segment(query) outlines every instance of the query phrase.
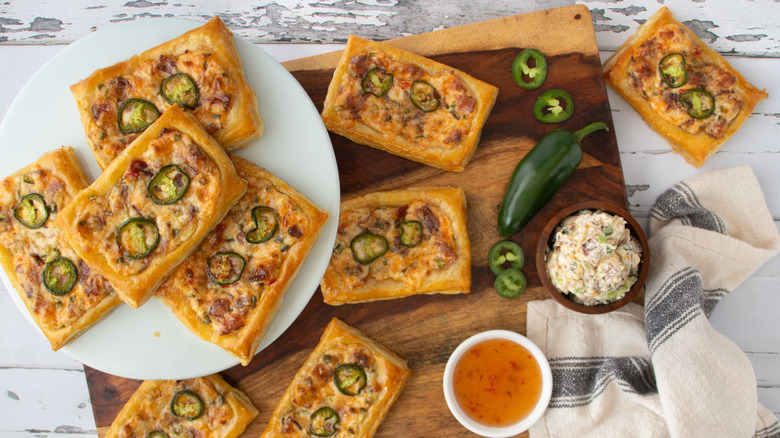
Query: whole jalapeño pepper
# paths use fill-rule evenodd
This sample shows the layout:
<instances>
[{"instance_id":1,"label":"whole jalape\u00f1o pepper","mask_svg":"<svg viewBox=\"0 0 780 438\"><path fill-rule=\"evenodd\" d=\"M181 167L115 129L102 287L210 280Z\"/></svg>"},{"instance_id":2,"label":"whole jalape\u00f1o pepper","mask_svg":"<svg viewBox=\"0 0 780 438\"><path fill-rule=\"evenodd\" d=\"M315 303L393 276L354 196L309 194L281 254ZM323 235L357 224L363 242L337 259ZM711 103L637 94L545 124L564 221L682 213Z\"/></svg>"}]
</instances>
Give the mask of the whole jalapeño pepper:
<instances>
[{"instance_id":1,"label":"whole jalape\u00f1o pepper","mask_svg":"<svg viewBox=\"0 0 780 438\"><path fill-rule=\"evenodd\" d=\"M518 232L549 200L565 180L574 172L581 162L583 155L580 143L584 137L595 131L608 128L604 122L595 122L573 133L560 129L552 130L518 163L511 177L499 210L498 219L498 232L503 237L508 237Z\"/></svg>"}]
</instances>

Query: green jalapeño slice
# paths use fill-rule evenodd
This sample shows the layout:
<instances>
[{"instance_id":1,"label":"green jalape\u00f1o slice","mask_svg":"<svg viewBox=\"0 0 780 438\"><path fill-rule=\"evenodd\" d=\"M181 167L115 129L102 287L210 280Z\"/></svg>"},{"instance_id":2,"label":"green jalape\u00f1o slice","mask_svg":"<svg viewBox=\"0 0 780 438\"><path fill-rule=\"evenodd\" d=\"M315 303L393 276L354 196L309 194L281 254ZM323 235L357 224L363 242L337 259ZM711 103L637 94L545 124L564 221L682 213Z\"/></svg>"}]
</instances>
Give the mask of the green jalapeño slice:
<instances>
[{"instance_id":1,"label":"green jalape\u00f1o slice","mask_svg":"<svg viewBox=\"0 0 780 438\"><path fill-rule=\"evenodd\" d=\"M407 247L415 247L421 243L423 232L423 228L421 222L414 220L410 220L400 223L398 226L401 232L400 240L401 244Z\"/></svg>"},{"instance_id":2,"label":"green jalape\u00f1o slice","mask_svg":"<svg viewBox=\"0 0 780 438\"><path fill-rule=\"evenodd\" d=\"M14 217L24 226L31 229L40 228L47 220L49 216L49 212L44 199L40 194L35 193L31 193L22 197L19 204L14 210Z\"/></svg>"},{"instance_id":3,"label":"green jalape\u00f1o slice","mask_svg":"<svg viewBox=\"0 0 780 438\"><path fill-rule=\"evenodd\" d=\"M507 269L513 268L518 270L522 268L524 264L524 254L522 248L515 242L511 240L504 240L496 243L492 246L489 252L488 259L489 267L494 274L498 275Z\"/></svg>"},{"instance_id":4,"label":"green jalape\u00f1o slice","mask_svg":"<svg viewBox=\"0 0 780 438\"><path fill-rule=\"evenodd\" d=\"M329 407L323 407L312 413L310 417L309 435L321 437L326 437L334 435L338 431L339 417L333 409Z\"/></svg>"},{"instance_id":5,"label":"green jalape\u00f1o slice","mask_svg":"<svg viewBox=\"0 0 780 438\"><path fill-rule=\"evenodd\" d=\"M520 270L513 268L509 268L500 273L496 278L494 282L494 287L497 294L503 298L510 299L518 297L525 289L527 284L527 280L524 274Z\"/></svg>"},{"instance_id":6,"label":"green jalape\u00f1o slice","mask_svg":"<svg viewBox=\"0 0 780 438\"><path fill-rule=\"evenodd\" d=\"M153 202L162 205L172 204L182 198L188 189L190 182L190 177L175 164L163 166L149 182L147 186L147 190Z\"/></svg>"},{"instance_id":7,"label":"green jalape\u00f1o slice","mask_svg":"<svg viewBox=\"0 0 780 438\"><path fill-rule=\"evenodd\" d=\"M198 105L199 99L199 91L197 86L193 80L188 74L180 72L167 77L161 82L160 91L162 95L168 103L172 105L177 104L182 107L188 109L193 109Z\"/></svg>"},{"instance_id":8,"label":"green jalape\u00f1o slice","mask_svg":"<svg viewBox=\"0 0 780 438\"><path fill-rule=\"evenodd\" d=\"M168 434L161 430L153 430L155 431L151 431L146 434L145 438L169 438Z\"/></svg>"},{"instance_id":9,"label":"green jalape\u00f1o slice","mask_svg":"<svg viewBox=\"0 0 780 438\"><path fill-rule=\"evenodd\" d=\"M334 382L338 390L344 394L353 396L359 394L366 385L367 383L367 376L364 370L356 364L342 364L337 367L334 373Z\"/></svg>"},{"instance_id":10,"label":"green jalape\u00f1o slice","mask_svg":"<svg viewBox=\"0 0 780 438\"><path fill-rule=\"evenodd\" d=\"M686 108L689 115L696 119L703 119L713 115L715 108L715 99L710 93L702 89L696 88L687 91L680 96L679 100Z\"/></svg>"},{"instance_id":11,"label":"green jalape\u00f1o slice","mask_svg":"<svg viewBox=\"0 0 780 438\"><path fill-rule=\"evenodd\" d=\"M546 78L547 72L547 64L546 59L542 53L536 49L525 49L516 57L512 65L512 74L514 79L518 86L528 90L532 90L540 87Z\"/></svg>"},{"instance_id":12,"label":"green jalape\u00f1o slice","mask_svg":"<svg viewBox=\"0 0 780 438\"><path fill-rule=\"evenodd\" d=\"M238 281L243 273L246 263L244 258L235 252L216 252L209 260L207 264L207 273L209 278L212 283L222 286L229 285Z\"/></svg>"},{"instance_id":13,"label":"green jalape\u00f1o slice","mask_svg":"<svg viewBox=\"0 0 780 438\"><path fill-rule=\"evenodd\" d=\"M151 102L137 98L131 98L121 104L118 111L118 120L119 128L122 133L135 133L143 131L150 125L160 116L160 112Z\"/></svg>"},{"instance_id":14,"label":"green jalape\u00f1o slice","mask_svg":"<svg viewBox=\"0 0 780 438\"><path fill-rule=\"evenodd\" d=\"M415 80L410 87L410 99L415 106L424 112L430 112L436 110L439 106L440 102L435 89L432 85L427 82L419 80Z\"/></svg>"},{"instance_id":15,"label":"green jalape\u00f1o slice","mask_svg":"<svg viewBox=\"0 0 780 438\"><path fill-rule=\"evenodd\" d=\"M255 228L246 233L246 240L251 243L256 244L265 242L273 237L279 228L279 216L275 209L265 206L257 206L252 209L251 213Z\"/></svg>"},{"instance_id":16,"label":"green jalape\u00f1o slice","mask_svg":"<svg viewBox=\"0 0 780 438\"><path fill-rule=\"evenodd\" d=\"M555 123L567 120L572 114L574 110L573 100L568 92L558 89L552 89L545 92L538 98L533 107L533 115L538 121L546 123Z\"/></svg>"},{"instance_id":17,"label":"green jalape\u00f1o slice","mask_svg":"<svg viewBox=\"0 0 780 438\"><path fill-rule=\"evenodd\" d=\"M672 53L663 57L659 64L659 70L663 80L670 88L679 88L687 83L687 76L686 61L684 55L681 53Z\"/></svg>"},{"instance_id":18,"label":"green jalape\u00f1o slice","mask_svg":"<svg viewBox=\"0 0 780 438\"><path fill-rule=\"evenodd\" d=\"M59 257L50 261L45 265L42 276L44 286L52 295L61 296L68 294L74 287L78 279L78 271L75 265L68 259L64 257Z\"/></svg>"},{"instance_id":19,"label":"green jalape\u00f1o slice","mask_svg":"<svg viewBox=\"0 0 780 438\"><path fill-rule=\"evenodd\" d=\"M186 390L177 392L173 397L170 406L173 414L186 420L192 421L198 418L202 414L204 406L200 397L192 391Z\"/></svg>"},{"instance_id":20,"label":"green jalape\u00f1o slice","mask_svg":"<svg viewBox=\"0 0 780 438\"><path fill-rule=\"evenodd\" d=\"M159 241L159 231L156 223L152 220L141 217L135 217L127 220L120 226L116 233L117 242L121 250L125 256L134 259L139 259L145 257L155 250Z\"/></svg>"},{"instance_id":21,"label":"green jalape\u00f1o slice","mask_svg":"<svg viewBox=\"0 0 780 438\"><path fill-rule=\"evenodd\" d=\"M382 236L368 232L365 232L354 237L350 244L354 259L362 264L368 264L385 254L389 247L387 240Z\"/></svg>"},{"instance_id":22,"label":"green jalape\u00f1o slice","mask_svg":"<svg viewBox=\"0 0 780 438\"><path fill-rule=\"evenodd\" d=\"M393 83L393 75L379 68L375 68L367 72L361 83L362 91L367 94L371 94L377 97L381 97L389 91Z\"/></svg>"}]
</instances>

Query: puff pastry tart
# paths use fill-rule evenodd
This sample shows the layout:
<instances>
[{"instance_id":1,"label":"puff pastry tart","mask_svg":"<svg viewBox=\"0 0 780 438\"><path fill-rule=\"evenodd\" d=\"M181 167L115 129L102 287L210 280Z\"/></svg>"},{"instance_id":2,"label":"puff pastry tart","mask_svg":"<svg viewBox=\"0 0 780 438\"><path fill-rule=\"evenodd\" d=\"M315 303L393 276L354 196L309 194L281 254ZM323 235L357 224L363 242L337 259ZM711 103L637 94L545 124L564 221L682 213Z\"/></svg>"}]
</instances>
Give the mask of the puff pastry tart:
<instances>
[{"instance_id":1,"label":"puff pastry tart","mask_svg":"<svg viewBox=\"0 0 780 438\"><path fill-rule=\"evenodd\" d=\"M150 380L142 382L117 416L106 434L106 438L160 438L182 436L218 438L232 438L240 436L249 424L257 415L258 411L246 395L226 382L220 375L215 374L197 378L184 380Z\"/></svg>"},{"instance_id":2,"label":"puff pastry tart","mask_svg":"<svg viewBox=\"0 0 780 438\"><path fill-rule=\"evenodd\" d=\"M332 256L320 286L326 304L336 305L397 298L417 294L447 293L469 293L471 282L471 253L466 224L466 198L461 188L411 188L369 194L342 202L337 235Z\"/></svg>"},{"instance_id":3,"label":"puff pastry tart","mask_svg":"<svg viewBox=\"0 0 780 438\"><path fill-rule=\"evenodd\" d=\"M406 362L356 329L335 318L326 327L319 343L295 376L273 413L262 438L279 437L372 437L394 402L411 374Z\"/></svg>"},{"instance_id":4,"label":"puff pastry tart","mask_svg":"<svg viewBox=\"0 0 780 438\"><path fill-rule=\"evenodd\" d=\"M33 163L0 181L0 263L36 323L56 351L103 317L113 308L121 302L109 282L86 264L72 249L54 223L59 211L74 198L79 191L87 187L88 182L71 147L63 147L45 154Z\"/></svg>"},{"instance_id":5,"label":"puff pastry tart","mask_svg":"<svg viewBox=\"0 0 780 438\"><path fill-rule=\"evenodd\" d=\"M710 48L672 15L668 8L663 7L641 26L603 65L605 81L633 106L651 127L669 141L673 150L681 155L691 164L698 167L737 131L759 101L767 97L765 92L754 87L721 56Z\"/></svg>"},{"instance_id":6,"label":"puff pastry tart","mask_svg":"<svg viewBox=\"0 0 780 438\"><path fill-rule=\"evenodd\" d=\"M240 359L245 366L252 358L263 335L282 302L283 296L314 245L329 215L312 203L302 194L257 165L237 157L232 157L237 173L248 182L247 192L207 237L199 248L185 260L159 289L156 294L191 331L203 339L220 346Z\"/></svg>"},{"instance_id":7,"label":"puff pastry tart","mask_svg":"<svg viewBox=\"0 0 780 438\"><path fill-rule=\"evenodd\" d=\"M345 50L336 68L326 96L321 116L328 129L357 143L369 146L434 167L450 171L463 170L475 151L485 122L495 102L498 89L463 72L426 58L385 44L350 36Z\"/></svg>"},{"instance_id":8,"label":"puff pastry tart","mask_svg":"<svg viewBox=\"0 0 780 438\"><path fill-rule=\"evenodd\" d=\"M58 214L56 222L73 248L89 265L109 279L123 301L134 307L139 307L149 298L169 273L191 253L245 192L246 182L238 176L229 157L210 135L200 126L192 115L173 107L167 111L120 155L109 166L93 184L81 192Z\"/></svg>"},{"instance_id":9,"label":"puff pastry tart","mask_svg":"<svg viewBox=\"0 0 780 438\"><path fill-rule=\"evenodd\" d=\"M96 71L88 77L70 87L76 101L87 139L99 164L103 169L158 116L173 105L190 111L212 136L229 152L244 147L251 140L262 134L263 124L259 115L256 96L245 80L242 63L230 32L219 18L215 17L205 24L176 38L116 64Z\"/></svg>"}]
</instances>

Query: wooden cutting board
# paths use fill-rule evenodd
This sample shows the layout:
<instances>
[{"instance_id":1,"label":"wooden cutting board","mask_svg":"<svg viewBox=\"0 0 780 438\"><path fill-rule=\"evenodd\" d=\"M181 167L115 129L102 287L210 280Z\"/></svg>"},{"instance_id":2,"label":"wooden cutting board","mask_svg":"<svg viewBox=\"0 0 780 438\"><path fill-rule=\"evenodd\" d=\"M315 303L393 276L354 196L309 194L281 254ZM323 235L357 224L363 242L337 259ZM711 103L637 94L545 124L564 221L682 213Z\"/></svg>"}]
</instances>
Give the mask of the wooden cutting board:
<instances>
[{"instance_id":1,"label":"wooden cutting board","mask_svg":"<svg viewBox=\"0 0 780 438\"><path fill-rule=\"evenodd\" d=\"M346 197L367 192L413 186L446 185L463 187L468 200L468 229L472 246L472 290L468 295L426 295L381 302L333 307L324 304L318 290L296 321L277 341L257 355L248 367L237 366L221 373L226 380L246 392L261 412L244 436L257 436L265 429L273 409L331 318L337 317L357 328L406 359L414 373L378 431L379 437L439 437L472 436L448 411L440 384L447 359L458 344L469 336L488 329L507 329L525 334L527 301L547 298L537 277L534 256L539 233L547 220L566 204L589 199L609 200L627 208L625 186L590 13L586 6L576 5L514 16L393 40L392 44L431 57L499 87L498 99L483 131L482 139L471 162L464 172L445 172L354 143L332 133L331 137L340 173L342 196ZM500 239L497 230L497 213L507 182L517 162L548 132L558 127L573 131L595 121L605 121L611 129L591 134L583 143L585 157L580 167L539 214L514 238L527 254L524 270L529 286L520 299L508 300L498 297L493 288L494 276L487 266L487 254L491 245ZM112 376L87 367L86 374L99 435L103 437L114 418L140 382ZM320 110L339 52L292 61L285 64ZM532 91L523 90L513 82L510 67L519 50L531 47L541 50L547 57L550 72L542 88ZM556 126L535 121L530 111L537 96L550 87L567 90L576 102L572 118Z\"/></svg>"}]
</instances>

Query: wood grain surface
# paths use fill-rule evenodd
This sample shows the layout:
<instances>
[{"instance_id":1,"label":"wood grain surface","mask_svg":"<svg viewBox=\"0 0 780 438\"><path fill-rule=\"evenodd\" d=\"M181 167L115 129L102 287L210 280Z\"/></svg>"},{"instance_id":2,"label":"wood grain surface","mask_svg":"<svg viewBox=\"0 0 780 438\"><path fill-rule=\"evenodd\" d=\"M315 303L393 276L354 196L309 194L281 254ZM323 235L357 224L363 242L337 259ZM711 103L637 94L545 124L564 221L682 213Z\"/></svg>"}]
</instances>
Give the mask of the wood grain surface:
<instances>
[{"instance_id":1,"label":"wood grain surface","mask_svg":"<svg viewBox=\"0 0 780 438\"><path fill-rule=\"evenodd\" d=\"M331 135L341 180L343 198L373 191L431 185L461 186L468 199L468 229L472 246L472 290L468 295L425 295L389 301L333 307L324 304L319 290L287 332L262 352L246 367L237 366L221 373L227 381L246 392L261 412L250 426L245 436L256 436L265 428L271 412L331 318L337 317L357 328L406 359L414 373L378 431L377 437L438 437L472 436L448 411L440 384L448 356L463 339L486 329L507 329L525 334L527 301L547 298L536 275L534 256L538 236L546 221L566 204L589 199L603 199L628 207L624 181L589 10L577 5L498 19L414 36L392 42L464 71L499 87L498 99L484 129L476 154L464 172L444 172ZM506 185L517 162L551 129L562 128L572 131L596 121L605 121L611 128L588 136L582 144L585 154L582 165L539 214L514 237L528 255L523 270L530 285L521 297L512 301L498 297L493 289L494 277L487 266L488 248L500 239L496 227L497 212ZM85 369L99 436L103 437L113 419L140 382L118 378L89 368ZM338 54L328 54L285 64L308 93L320 110ZM511 63L521 48L538 47L548 58L549 74L544 85L539 90L525 91L514 84L510 71ZM575 103L574 116L559 125L540 124L532 117L531 108L537 96L550 87L570 91Z\"/></svg>"}]
</instances>

